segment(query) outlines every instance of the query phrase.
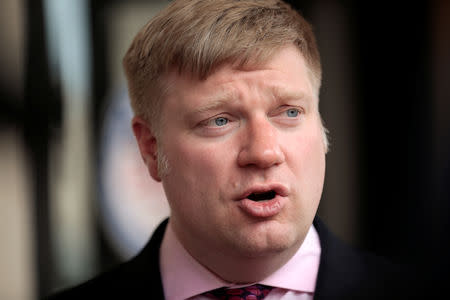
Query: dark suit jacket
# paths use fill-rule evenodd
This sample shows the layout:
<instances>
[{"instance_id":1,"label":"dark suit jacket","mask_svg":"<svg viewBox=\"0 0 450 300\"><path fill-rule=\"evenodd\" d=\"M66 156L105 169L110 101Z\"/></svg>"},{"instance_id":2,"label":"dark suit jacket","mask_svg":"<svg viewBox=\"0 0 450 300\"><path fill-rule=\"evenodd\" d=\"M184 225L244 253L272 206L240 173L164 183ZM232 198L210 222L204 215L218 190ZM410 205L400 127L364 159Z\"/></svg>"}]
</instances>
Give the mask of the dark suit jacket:
<instances>
[{"instance_id":1,"label":"dark suit jacket","mask_svg":"<svg viewBox=\"0 0 450 300\"><path fill-rule=\"evenodd\" d=\"M408 292L413 288L406 286L405 275L399 268L382 258L353 249L342 242L331 233L320 220L316 217L314 221L314 225L319 234L322 250L315 295L314 299L408 299ZM156 230L148 243L136 257L97 277L81 285L64 291L49 298L50 300L70 299L164 299L159 266L159 250L167 223L167 219Z\"/></svg>"}]
</instances>

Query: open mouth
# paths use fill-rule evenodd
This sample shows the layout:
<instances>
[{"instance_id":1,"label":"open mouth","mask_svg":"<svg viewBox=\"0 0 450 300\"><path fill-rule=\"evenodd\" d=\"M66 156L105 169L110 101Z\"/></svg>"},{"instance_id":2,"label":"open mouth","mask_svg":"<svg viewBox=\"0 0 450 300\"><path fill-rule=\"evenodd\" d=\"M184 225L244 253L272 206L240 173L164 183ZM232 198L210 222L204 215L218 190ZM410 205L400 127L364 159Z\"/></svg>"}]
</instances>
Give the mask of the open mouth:
<instances>
[{"instance_id":1,"label":"open mouth","mask_svg":"<svg viewBox=\"0 0 450 300\"><path fill-rule=\"evenodd\" d=\"M270 218L280 213L289 201L289 190L284 185L275 183L271 183L267 184L255 184L245 191L236 199L238 207L246 214L252 217L263 218Z\"/></svg>"},{"instance_id":2,"label":"open mouth","mask_svg":"<svg viewBox=\"0 0 450 300\"><path fill-rule=\"evenodd\" d=\"M270 190L270 191L258 193L259 192L251 193L247 198L253 201L261 201L270 200L276 197L276 193L274 190Z\"/></svg>"}]
</instances>

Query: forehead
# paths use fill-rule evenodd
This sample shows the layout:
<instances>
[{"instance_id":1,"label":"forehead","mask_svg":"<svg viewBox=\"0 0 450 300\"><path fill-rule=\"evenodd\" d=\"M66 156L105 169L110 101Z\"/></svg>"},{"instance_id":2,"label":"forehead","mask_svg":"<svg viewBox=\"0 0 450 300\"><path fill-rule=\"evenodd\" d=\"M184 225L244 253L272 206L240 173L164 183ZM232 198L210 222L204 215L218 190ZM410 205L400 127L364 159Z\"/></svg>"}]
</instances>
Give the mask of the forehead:
<instances>
[{"instance_id":1,"label":"forehead","mask_svg":"<svg viewBox=\"0 0 450 300\"><path fill-rule=\"evenodd\" d=\"M216 68L214 72L206 78L202 79L187 73L181 73L176 69L172 69L165 75L166 88L165 102L173 98L179 101L190 97L193 102L197 98L213 99L222 98L230 98L230 96L236 96L236 87L244 85L250 85L254 88L258 88L263 93L268 93L277 95L286 94L296 94L301 93L314 98L315 93L310 75L311 74L300 51L294 46L289 45L280 49L264 62L255 63L255 62L243 65L239 65L231 63L225 63Z\"/></svg>"}]
</instances>

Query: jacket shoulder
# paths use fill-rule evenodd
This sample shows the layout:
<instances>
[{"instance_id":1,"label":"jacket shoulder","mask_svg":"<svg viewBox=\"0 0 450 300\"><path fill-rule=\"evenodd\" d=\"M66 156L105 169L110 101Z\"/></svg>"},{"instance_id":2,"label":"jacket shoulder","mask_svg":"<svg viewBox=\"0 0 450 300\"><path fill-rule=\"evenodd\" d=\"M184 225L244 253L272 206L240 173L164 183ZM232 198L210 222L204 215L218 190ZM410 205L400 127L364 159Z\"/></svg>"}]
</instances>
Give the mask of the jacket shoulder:
<instances>
[{"instance_id":1,"label":"jacket shoulder","mask_svg":"<svg viewBox=\"0 0 450 300\"><path fill-rule=\"evenodd\" d=\"M409 267L394 263L387 259L350 246L340 240L332 234L317 217L314 222L314 225L319 234L322 250L320 263L316 286L315 299L409 299L410 285L414 280Z\"/></svg>"},{"instance_id":2,"label":"jacket shoulder","mask_svg":"<svg viewBox=\"0 0 450 300\"><path fill-rule=\"evenodd\" d=\"M115 299L138 299L147 295L147 299L164 299L159 266L159 251L160 247L167 223L166 219L155 231L150 240L140 253L129 261L123 263L79 285L58 292L46 298L47 300L94 299L102 299L108 297Z\"/></svg>"}]
</instances>

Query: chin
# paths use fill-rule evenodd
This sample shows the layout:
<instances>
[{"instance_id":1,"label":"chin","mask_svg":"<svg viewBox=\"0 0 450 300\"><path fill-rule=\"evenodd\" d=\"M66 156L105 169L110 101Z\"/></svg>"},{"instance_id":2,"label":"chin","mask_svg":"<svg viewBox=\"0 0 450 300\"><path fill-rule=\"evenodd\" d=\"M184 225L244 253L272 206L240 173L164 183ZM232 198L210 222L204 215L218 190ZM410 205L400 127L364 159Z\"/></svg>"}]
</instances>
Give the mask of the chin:
<instances>
[{"instance_id":1,"label":"chin","mask_svg":"<svg viewBox=\"0 0 450 300\"><path fill-rule=\"evenodd\" d=\"M281 232L267 232L264 234L253 234L248 237L243 241L239 243L236 248L241 252L241 254L247 257L254 257L252 258L260 257L282 253L287 251L289 252L296 251L303 241L306 234L300 234L297 232L293 232L289 230L285 230Z\"/></svg>"}]
</instances>

